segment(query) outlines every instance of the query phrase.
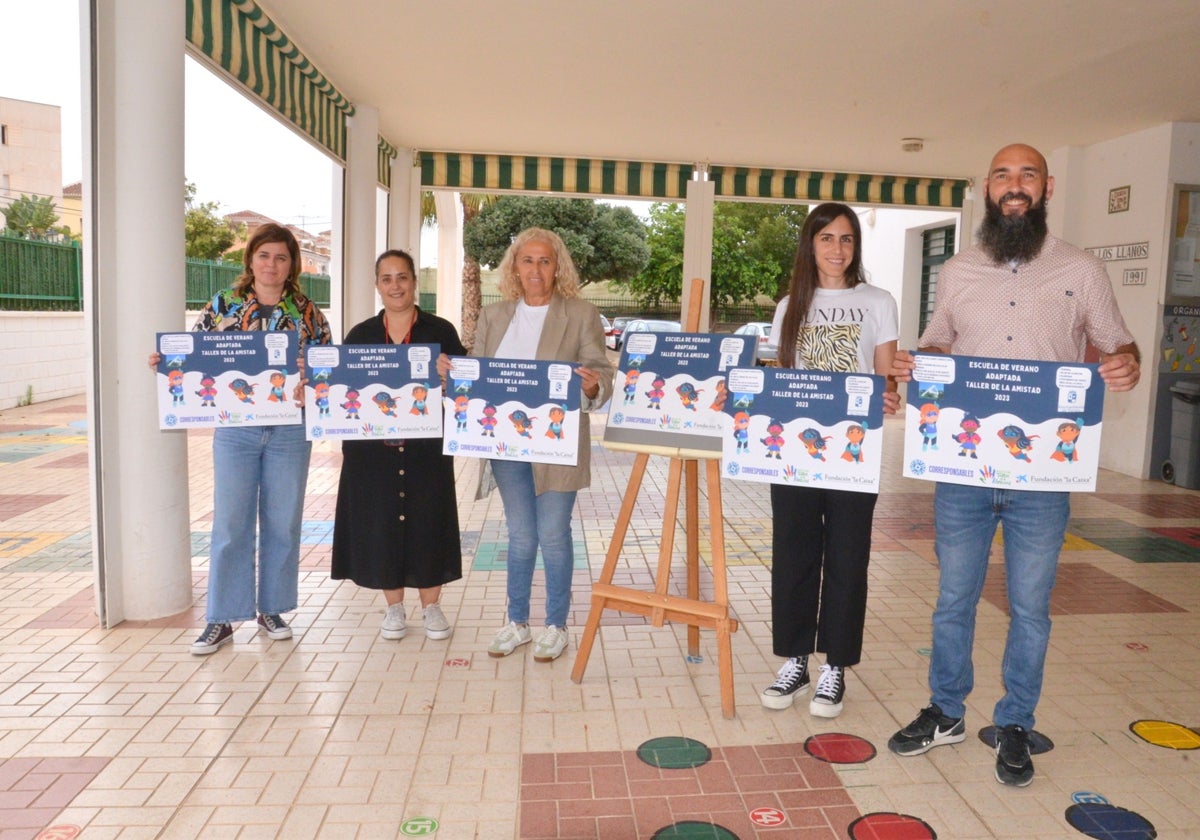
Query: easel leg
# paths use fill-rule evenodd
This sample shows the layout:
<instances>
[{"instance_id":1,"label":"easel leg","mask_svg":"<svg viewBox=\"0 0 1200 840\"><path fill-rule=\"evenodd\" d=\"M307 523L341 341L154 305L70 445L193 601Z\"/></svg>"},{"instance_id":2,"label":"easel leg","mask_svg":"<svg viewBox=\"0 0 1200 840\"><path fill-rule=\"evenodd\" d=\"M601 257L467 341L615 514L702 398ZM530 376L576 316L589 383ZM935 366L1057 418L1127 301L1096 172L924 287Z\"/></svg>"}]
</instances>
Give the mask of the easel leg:
<instances>
[{"instance_id":1,"label":"easel leg","mask_svg":"<svg viewBox=\"0 0 1200 840\"><path fill-rule=\"evenodd\" d=\"M706 486L709 498L709 512L712 558L712 572L714 584L714 603L725 607L727 619L717 627L719 677L721 689L723 717L730 718L735 717L735 709L731 643L731 621L728 617L728 593L722 505L720 485L720 461L709 460L706 472Z\"/></svg>"},{"instance_id":2,"label":"easel leg","mask_svg":"<svg viewBox=\"0 0 1200 840\"><path fill-rule=\"evenodd\" d=\"M698 461L689 459L685 464L686 479L685 490L686 576L686 597L693 601L699 601L699 534ZM694 659L700 656L700 629L698 625L689 624L687 633L688 657Z\"/></svg>"}]
</instances>

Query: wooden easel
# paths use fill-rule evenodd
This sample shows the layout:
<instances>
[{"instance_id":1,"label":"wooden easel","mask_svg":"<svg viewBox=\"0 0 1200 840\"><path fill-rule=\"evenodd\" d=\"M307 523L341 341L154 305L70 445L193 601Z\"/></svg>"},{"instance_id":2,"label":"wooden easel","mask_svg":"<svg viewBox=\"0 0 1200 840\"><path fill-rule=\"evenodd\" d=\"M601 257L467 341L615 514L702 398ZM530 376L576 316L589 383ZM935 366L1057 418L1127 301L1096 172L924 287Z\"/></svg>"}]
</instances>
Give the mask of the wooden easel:
<instances>
[{"instance_id":1,"label":"wooden easel","mask_svg":"<svg viewBox=\"0 0 1200 840\"><path fill-rule=\"evenodd\" d=\"M699 657L699 628L704 627L717 631L718 667L723 717L735 717L732 665L731 634L737 630L738 622L729 616L720 485L720 453L669 447L606 443L606 448L637 452L599 581L593 585L590 612L580 642L571 678L576 684L582 680L599 627L602 611L609 609L649 616L654 627L661 627L666 620L688 623L688 657ZM650 455L669 456L668 486L664 507L664 524L659 549L654 592L616 586L612 582ZM712 603L699 598L699 512L698 461L705 460L714 590ZM681 483L685 499L686 570L686 598L668 594ZM694 332L698 329L702 282L695 279L684 331Z\"/></svg>"}]
</instances>

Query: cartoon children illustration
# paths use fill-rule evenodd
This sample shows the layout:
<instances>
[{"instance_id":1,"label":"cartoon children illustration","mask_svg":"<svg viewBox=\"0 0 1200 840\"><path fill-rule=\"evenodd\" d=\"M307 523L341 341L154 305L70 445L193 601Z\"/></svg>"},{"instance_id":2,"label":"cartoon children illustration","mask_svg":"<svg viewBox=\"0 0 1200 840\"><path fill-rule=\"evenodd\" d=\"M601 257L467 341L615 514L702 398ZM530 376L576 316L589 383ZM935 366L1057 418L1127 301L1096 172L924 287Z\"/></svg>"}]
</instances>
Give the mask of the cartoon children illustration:
<instances>
[{"instance_id":1,"label":"cartoon children illustration","mask_svg":"<svg viewBox=\"0 0 1200 840\"><path fill-rule=\"evenodd\" d=\"M661 409L661 401L665 395L665 380L660 376L656 376L652 383L652 388L645 393L649 401L648 408L655 410Z\"/></svg>"},{"instance_id":2,"label":"cartoon children illustration","mask_svg":"<svg viewBox=\"0 0 1200 840\"><path fill-rule=\"evenodd\" d=\"M863 463L862 444L865 438L865 424L851 424L846 430L846 435L848 442L841 457L844 460L856 463Z\"/></svg>"},{"instance_id":3,"label":"cartoon children illustration","mask_svg":"<svg viewBox=\"0 0 1200 840\"><path fill-rule=\"evenodd\" d=\"M488 401L482 409L482 417L476 421L482 426L481 436L495 437L495 429L498 423L497 412L496 406Z\"/></svg>"},{"instance_id":4,"label":"cartoon children illustration","mask_svg":"<svg viewBox=\"0 0 1200 840\"><path fill-rule=\"evenodd\" d=\"M832 436L822 436L819 430L810 427L805 429L799 434L799 438L810 456L815 459L825 461L824 451L827 447L826 441L830 440Z\"/></svg>"},{"instance_id":5,"label":"cartoon children illustration","mask_svg":"<svg viewBox=\"0 0 1200 840\"><path fill-rule=\"evenodd\" d=\"M736 453L748 453L749 449L748 445L750 416L744 411L739 411L734 414L733 420L734 424L734 429L733 436L736 441Z\"/></svg>"},{"instance_id":6,"label":"cartoon children illustration","mask_svg":"<svg viewBox=\"0 0 1200 840\"><path fill-rule=\"evenodd\" d=\"M273 371L270 375L269 379L271 387L268 396L268 401L282 403L286 401L286 396L283 386L286 380L286 374L279 371Z\"/></svg>"},{"instance_id":7,"label":"cartoon children illustration","mask_svg":"<svg viewBox=\"0 0 1200 840\"><path fill-rule=\"evenodd\" d=\"M201 380L201 389L195 392L201 399L201 406L215 407L215 398L217 391L214 378L208 375L204 375Z\"/></svg>"},{"instance_id":8,"label":"cartoon children illustration","mask_svg":"<svg viewBox=\"0 0 1200 840\"><path fill-rule=\"evenodd\" d=\"M346 401L339 406L346 411L346 419L359 419L359 410L361 407L361 403L358 398L360 393L356 390L351 388L346 391Z\"/></svg>"},{"instance_id":9,"label":"cartoon children illustration","mask_svg":"<svg viewBox=\"0 0 1200 840\"><path fill-rule=\"evenodd\" d=\"M253 404L254 388L254 384L248 382L242 378L237 378L229 383L229 388L242 403Z\"/></svg>"},{"instance_id":10,"label":"cartoon children illustration","mask_svg":"<svg viewBox=\"0 0 1200 840\"><path fill-rule=\"evenodd\" d=\"M716 384L716 393L712 403L709 408L714 411L720 411L724 405L727 399L727 388L724 380L719 380Z\"/></svg>"},{"instance_id":11,"label":"cartoon children illustration","mask_svg":"<svg viewBox=\"0 0 1200 840\"><path fill-rule=\"evenodd\" d=\"M636 384L640 374L638 370L631 369L626 373L625 382L623 389L625 405L630 405L634 403L636 395Z\"/></svg>"},{"instance_id":12,"label":"cartoon children illustration","mask_svg":"<svg viewBox=\"0 0 1200 840\"><path fill-rule=\"evenodd\" d=\"M967 412L959 423L963 431L953 436L953 440L960 445L959 457L964 457L968 456L973 459L977 459L977 448L981 441L981 437L978 433L981 424L978 418Z\"/></svg>"},{"instance_id":13,"label":"cartoon children illustration","mask_svg":"<svg viewBox=\"0 0 1200 840\"><path fill-rule=\"evenodd\" d=\"M428 414L427 405L428 388L422 384L415 384L412 391L413 401L410 411L410 415L425 416Z\"/></svg>"},{"instance_id":14,"label":"cartoon children illustration","mask_svg":"<svg viewBox=\"0 0 1200 840\"><path fill-rule=\"evenodd\" d=\"M456 432L462 432L467 430L467 425L469 398L464 394L460 394L454 398L454 417L456 421Z\"/></svg>"},{"instance_id":15,"label":"cartoon children illustration","mask_svg":"<svg viewBox=\"0 0 1200 840\"><path fill-rule=\"evenodd\" d=\"M327 382L322 381L315 384L314 389L315 399L315 403L318 409L318 418L330 417L330 387Z\"/></svg>"},{"instance_id":16,"label":"cartoon children illustration","mask_svg":"<svg viewBox=\"0 0 1200 840\"><path fill-rule=\"evenodd\" d=\"M184 375L182 371L177 369L172 369L167 372L168 382L168 391L172 397L172 406L181 405L185 405L183 383L184 379Z\"/></svg>"},{"instance_id":17,"label":"cartoon children illustration","mask_svg":"<svg viewBox=\"0 0 1200 840\"><path fill-rule=\"evenodd\" d=\"M549 411L549 426L544 436L559 440L563 440L563 423L565 416L565 411L563 407L559 406L552 406Z\"/></svg>"},{"instance_id":18,"label":"cartoon children illustration","mask_svg":"<svg viewBox=\"0 0 1200 840\"><path fill-rule=\"evenodd\" d=\"M378 391L372 398L379 410L385 415L391 417L397 417L395 400L391 395L384 391Z\"/></svg>"},{"instance_id":19,"label":"cartoon children illustration","mask_svg":"<svg viewBox=\"0 0 1200 840\"><path fill-rule=\"evenodd\" d=\"M696 404L699 400L699 396L702 391L695 388L693 384L685 381L675 389L680 398L683 407L692 411L696 411Z\"/></svg>"},{"instance_id":20,"label":"cartoon children illustration","mask_svg":"<svg viewBox=\"0 0 1200 840\"><path fill-rule=\"evenodd\" d=\"M1079 457L1076 447L1083 423L1082 417L1074 422L1067 421L1060 424L1056 433L1059 440L1054 452L1050 454L1050 459L1062 462L1077 462Z\"/></svg>"},{"instance_id":21,"label":"cartoon children illustration","mask_svg":"<svg viewBox=\"0 0 1200 840\"><path fill-rule=\"evenodd\" d=\"M529 417L523 410L516 410L507 417L513 423L514 427L520 436L530 438L535 417Z\"/></svg>"},{"instance_id":22,"label":"cartoon children illustration","mask_svg":"<svg viewBox=\"0 0 1200 840\"><path fill-rule=\"evenodd\" d=\"M781 421L771 418L768 423L767 429L768 435L759 441L767 447L767 453L766 457L781 460L781 449L785 442L784 438L782 437L783 425Z\"/></svg>"},{"instance_id":23,"label":"cartoon children illustration","mask_svg":"<svg viewBox=\"0 0 1200 840\"><path fill-rule=\"evenodd\" d=\"M1032 450L1032 440L1040 437L1036 435L1027 436L1021 427L1009 424L998 431L998 435L1004 443L1011 455L1016 459L1031 462L1030 458L1027 453Z\"/></svg>"},{"instance_id":24,"label":"cartoon children illustration","mask_svg":"<svg viewBox=\"0 0 1200 840\"><path fill-rule=\"evenodd\" d=\"M920 408L920 414L921 422L918 427L918 431L923 435L922 452L931 447L934 451L938 450L937 439L937 425L940 415L940 410L938 406L932 403L925 403Z\"/></svg>"}]
</instances>

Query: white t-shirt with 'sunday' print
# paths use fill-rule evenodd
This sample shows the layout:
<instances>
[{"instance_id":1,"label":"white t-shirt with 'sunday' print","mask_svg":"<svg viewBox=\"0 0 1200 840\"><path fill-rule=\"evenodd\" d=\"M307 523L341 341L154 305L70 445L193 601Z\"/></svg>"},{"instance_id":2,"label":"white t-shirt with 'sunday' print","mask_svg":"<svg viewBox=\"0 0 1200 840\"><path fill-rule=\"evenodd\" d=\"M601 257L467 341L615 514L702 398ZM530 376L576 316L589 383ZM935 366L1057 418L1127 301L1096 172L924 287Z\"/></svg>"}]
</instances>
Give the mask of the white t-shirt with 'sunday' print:
<instances>
[{"instance_id":1,"label":"white t-shirt with 'sunday' print","mask_svg":"<svg viewBox=\"0 0 1200 840\"><path fill-rule=\"evenodd\" d=\"M877 346L898 339L898 312L894 297L884 289L864 283L850 289L817 289L806 320L801 329L797 347L795 366L799 368L847 373L873 373L874 351ZM770 344L778 346L789 298L785 296L778 304L773 321Z\"/></svg>"}]
</instances>

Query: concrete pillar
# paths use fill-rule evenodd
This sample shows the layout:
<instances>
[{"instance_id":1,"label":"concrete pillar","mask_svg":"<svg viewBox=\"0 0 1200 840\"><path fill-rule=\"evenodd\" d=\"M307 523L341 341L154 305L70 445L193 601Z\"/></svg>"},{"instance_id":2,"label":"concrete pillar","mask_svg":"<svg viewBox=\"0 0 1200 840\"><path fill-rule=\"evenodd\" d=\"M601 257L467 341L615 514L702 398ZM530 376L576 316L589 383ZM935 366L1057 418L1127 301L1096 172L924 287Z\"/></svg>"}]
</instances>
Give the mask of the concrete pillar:
<instances>
[{"instance_id":1,"label":"concrete pillar","mask_svg":"<svg viewBox=\"0 0 1200 840\"><path fill-rule=\"evenodd\" d=\"M343 322L347 329L376 313L376 294L373 283L374 265L376 255L376 199L378 167L379 114L377 109L369 106L356 105L356 113L347 120L347 144L344 209L344 251Z\"/></svg>"},{"instance_id":2,"label":"concrete pillar","mask_svg":"<svg viewBox=\"0 0 1200 840\"><path fill-rule=\"evenodd\" d=\"M419 198L419 171L412 166L412 149L401 148L391 162L391 185L388 204L388 247L403 249L412 255L419 270L420 264L420 240L421 224ZM414 193L414 181L418 189Z\"/></svg>"},{"instance_id":3,"label":"concrete pillar","mask_svg":"<svg viewBox=\"0 0 1200 840\"><path fill-rule=\"evenodd\" d=\"M715 203L715 182L704 180L690 180L687 185L683 272L683 294L681 298L681 309L684 319L689 311L691 280L698 277L704 280L702 304L698 332L706 332L710 329L711 315L710 307L713 222Z\"/></svg>"},{"instance_id":4,"label":"concrete pillar","mask_svg":"<svg viewBox=\"0 0 1200 840\"><path fill-rule=\"evenodd\" d=\"M462 313L463 227L461 199L459 194L445 191L434 191L438 224L437 305L438 315L448 320L462 332Z\"/></svg>"},{"instance_id":5,"label":"concrete pillar","mask_svg":"<svg viewBox=\"0 0 1200 840\"><path fill-rule=\"evenodd\" d=\"M183 213L184 150L184 4L147 0L81 1L82 44L91 45L91 59L83 64L84 179L84 301L93 372L88 383L90 477L93 488L92 528L98 614L104 628L127 620L148 620L181 612L192 605L186 432L158 431L154 379L146 364L157 331L178 331L185 306Z\"/></svg>"}]
</instances>

